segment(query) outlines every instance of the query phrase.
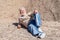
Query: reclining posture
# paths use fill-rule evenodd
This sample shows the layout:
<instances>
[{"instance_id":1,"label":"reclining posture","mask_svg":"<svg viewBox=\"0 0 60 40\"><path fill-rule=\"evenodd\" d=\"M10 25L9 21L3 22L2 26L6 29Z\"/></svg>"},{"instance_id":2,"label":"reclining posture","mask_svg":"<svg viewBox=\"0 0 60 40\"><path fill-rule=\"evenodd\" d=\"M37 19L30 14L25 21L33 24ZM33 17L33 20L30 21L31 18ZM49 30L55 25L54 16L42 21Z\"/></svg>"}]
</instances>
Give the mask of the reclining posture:
<instances>
[{"instance_id":1,"label":"reclining posture","mask_svg":"<svg viewBox=\"0 0 60 40\"><path fill-rule=\"evenodd\" d=\"M39 14L38 10L34 10L32 13L28 14L27 15L25 8L21 8L23 9L20 9L20 14L18 27L20 27L20 23L23 24L32 35L35 36L42 38L46 37L45 36L45 34L41 29L41 27L40 29L42 22L41 23L40 12ZM30 16L29 17L29 15L30 15Z\"/></svg>"}]
</instances>

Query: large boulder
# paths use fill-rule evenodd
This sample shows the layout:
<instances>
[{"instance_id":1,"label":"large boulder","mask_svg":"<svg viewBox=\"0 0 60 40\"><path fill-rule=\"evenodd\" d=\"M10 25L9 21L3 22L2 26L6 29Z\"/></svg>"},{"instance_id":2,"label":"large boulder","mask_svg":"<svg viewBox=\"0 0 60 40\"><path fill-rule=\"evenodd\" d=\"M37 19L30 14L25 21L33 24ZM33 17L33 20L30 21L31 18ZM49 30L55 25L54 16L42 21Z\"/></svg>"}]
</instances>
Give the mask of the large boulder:
<instances>
[{"instance_id":1,"label":"large boulder","mask_svg":"<svg viewBox=\"0 0 60 40\"><path fill-rule=\"evenodd\" d=\"M3 19L6 18L12 19L10 18L15 19L17 19L19 14L19 8L21 7L25 7L26 8L28 12L33 10L34 8L38 9L41 14L41 16L42 20L47 21L60 21L60 0L0 0L0 19L3 18Z\"/></svg>"},{"instance_id":2,"label":"large boulder","mask_svg":"<svg viewBox=\"0 0 60 40\"><path fill-rule=\"evenodd\" d=\"M36 8L40 11L42 19L48 21L59 21L60 19L60 0L34 0L36 1L32 0L31 1L31 6L32 8Z\"/></svg>"}]
</instances>

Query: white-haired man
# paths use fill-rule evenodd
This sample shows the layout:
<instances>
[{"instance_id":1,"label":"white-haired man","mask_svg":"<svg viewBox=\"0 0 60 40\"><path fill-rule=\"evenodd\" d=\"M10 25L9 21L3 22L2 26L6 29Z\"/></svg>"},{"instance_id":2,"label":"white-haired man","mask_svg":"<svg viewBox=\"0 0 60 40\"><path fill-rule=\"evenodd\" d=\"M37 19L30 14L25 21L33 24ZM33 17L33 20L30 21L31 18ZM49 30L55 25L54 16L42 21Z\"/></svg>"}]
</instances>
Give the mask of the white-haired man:
<instances>
[{"instance_id":1,"label":"white-haired man","mask_svg":"<svg viewBox=\"0 0 60 40\"><path fill-rule=\"evenodd\" d=\"M37 36L41 38L44 38L45 37L45 33L41 30L42 29L38 27L40 27L42 23L41 22L40 14L39 14L38 10L34 10L33 13L28 14L31 16L27 16L29 15L27 14L25 8L21 8L20 10L20 14L18 27L22 27L20 25L20 23L23 24L32 35Z\"/></svg>"},{"instance_id":2,"label":"white-haired man","mask_svg":"<svg viewBox=\"0 0 60 40\"><path fill-rule=\"evenodd\" d=\"M24 26L26 29L28 24L30 17L27 15L26 10L24 7L19 9L20 13L20 15L18 19L19 21L18 28L22 27L21 26L20 24L24 25Z\"/></svg>"}]
</instances>

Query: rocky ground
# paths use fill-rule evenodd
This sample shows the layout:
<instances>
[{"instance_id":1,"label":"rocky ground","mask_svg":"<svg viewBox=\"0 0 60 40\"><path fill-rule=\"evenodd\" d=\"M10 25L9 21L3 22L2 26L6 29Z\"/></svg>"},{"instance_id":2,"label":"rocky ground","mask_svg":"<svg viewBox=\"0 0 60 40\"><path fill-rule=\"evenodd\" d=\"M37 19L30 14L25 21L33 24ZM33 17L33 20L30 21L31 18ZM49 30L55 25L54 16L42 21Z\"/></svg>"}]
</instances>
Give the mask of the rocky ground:
<instances>
[{"instance_id":1,"label":"rocky ground","mask_svg":"<svg viewBox=\"0 0 60 40\"><path fill-rule=\"evenodd\" d=\"M0 40L60 40L60 21L59 23L60 19L60 0L0 0ZM36 8L37 10L38 8L38 10L41 14L41 19L43 20L42 23L42 27L41 27L44 32L46 33L46 37L44 39L40 39L33 36L25 29L24 28L18 29L17 30L17 26L12 24L14 23L18 23L18 20L17 20L19 13L19 8L22 8L20 7L24 7L28 10L26 11L29 12ZM58 21L58 22L57 23L57 21Z\"/></svg>"},{"instance_id":2,"label":"rocky ground","mask_svg":"<svg viewBox=\"0 0 60 40\"><path fill-rule=\"evenodd\" d=\"M1 20L0 21L0 40L60 40L60 23L59 22L47 21L43 21L42 24L43 22L41 29L42 27L42 30L46 33L46 37L43 39L38 38L31 35L27 30L23 28L19 29L18 30L16 25L13 25L13 23L17 23L17 21L8 19L3 19Z\"/></svg>"}]
</instances>

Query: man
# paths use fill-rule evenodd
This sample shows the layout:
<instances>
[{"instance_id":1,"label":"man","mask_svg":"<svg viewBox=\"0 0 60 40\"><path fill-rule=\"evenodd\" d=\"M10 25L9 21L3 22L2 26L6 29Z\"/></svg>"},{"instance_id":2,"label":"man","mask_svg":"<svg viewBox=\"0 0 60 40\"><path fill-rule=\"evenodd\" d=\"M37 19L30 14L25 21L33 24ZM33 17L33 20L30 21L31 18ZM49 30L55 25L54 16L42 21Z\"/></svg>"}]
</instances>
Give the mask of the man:
<instances>
[{"instance_id":1,"label":"man","mask_svg":"<svg viewBox=\"0 0 60 40\"><path fill-rule=\"evenodd\" d=\"M39 12L36 10L35 9L32 15L32 13L26 14L26 12L25 8L21 8L20 10L20 14L18 27L19 29L21 27L20 24L23 24L32 35L37 36L41 38L44 38L45 37L45 33L43 33L43 31L39 28L41 25L41 20Z\"/></svg>"},{"instance_id":2,"label":"man","mask_svg":"<svg viewBox=\"0 0 60 40\"><path fill-rule=\"evenodd\" d=\"M32 35L37 36L41 38L44 38L45 37L45 33L40 29L42 28L39 28L41 25L42 24L39 12L36 10L34 10L33 14L28 25L28 30Z\"/></svg>"},{"instance_id":3,"label":"man","mask_svg":"<svg viewBox=\"0 0 60 40\"><path fill-rule=\"evenodd\" d=\"M26 10L23 6L23 8L20 8L19 12L20 10L20 15L18 19L19 21L18 28L21 28L21 25L20 24L24 25L26 29L28 24L30 17L27 15Z\"/></svg>"}]
</instances>

